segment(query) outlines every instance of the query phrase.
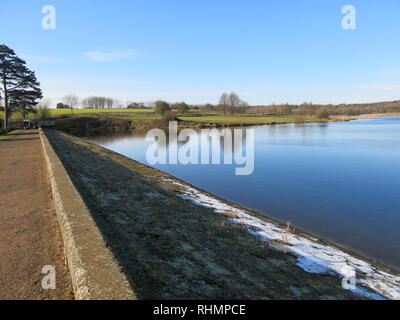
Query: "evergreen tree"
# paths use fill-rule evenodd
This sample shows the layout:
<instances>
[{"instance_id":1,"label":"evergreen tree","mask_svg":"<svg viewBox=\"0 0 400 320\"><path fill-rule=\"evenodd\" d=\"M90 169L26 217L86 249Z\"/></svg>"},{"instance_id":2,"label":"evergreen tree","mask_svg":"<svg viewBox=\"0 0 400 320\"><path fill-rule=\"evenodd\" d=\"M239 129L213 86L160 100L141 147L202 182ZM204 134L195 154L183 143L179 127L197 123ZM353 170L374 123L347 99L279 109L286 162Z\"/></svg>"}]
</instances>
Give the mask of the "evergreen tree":
<instances>
[{"instance_id":1,"label":"evergreen tree","mask_svg":"<svg viewBox=\"0 0 400 320\"><path fill-rule=\"evenodd\" d=\"M37 104L37 100L42 99L42 92L40 88L40 85L35 76L35 73L26 67L26 62L17 56L12 49L5 45L0 45L0 75L1 91L0 95L4 102L4 127L7 131L8 124L8 120L12 112L18 110L24 113L31 110Z\"/></svg>"}]
</instances>

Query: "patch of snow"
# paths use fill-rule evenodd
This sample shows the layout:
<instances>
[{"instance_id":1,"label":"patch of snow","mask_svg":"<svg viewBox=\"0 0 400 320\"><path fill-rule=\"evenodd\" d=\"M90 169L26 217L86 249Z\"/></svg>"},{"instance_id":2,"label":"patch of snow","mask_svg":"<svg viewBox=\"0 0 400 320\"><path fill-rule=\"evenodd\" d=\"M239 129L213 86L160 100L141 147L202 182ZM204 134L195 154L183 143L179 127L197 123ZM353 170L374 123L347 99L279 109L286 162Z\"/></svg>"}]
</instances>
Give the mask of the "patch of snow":
<instances>
[{"instance_id":1,"label":"patch of snow","mask_svg":"<svg viewBox=\"0 0 400 320\"><path fill-rule=\"evenodd\" d=\"M120 197L110 193L101 192L100 195L102 198L111 200L115 201L119 201L120 199Z\"/></svg>"},{"instance_id":2,"label":"patch of snow","mask_svg":"<svg viewBox=\"0 0 400 320\"><path fill-rule=\"evenodd\" d=\"M149 193L145 193L145 195L151 198L164 198L166 197L162 195L157 193L147 192Z\"/></svg>"},{"instance_id":3,"label":"patch of snow","mask_svg":"<svg viewBox=\"0 0 400 320\"><path fill-rule=\"evenodd\" d=\"M106 206L110 205L110 201L119 201L120 199L121 198L117 196L109 193L104 192L100 192L97 196L98 199L102 205Z\"/></svg>"},{"instance_id":4,"label":"patch of snow","mask_svg":"<svg viewBox=\"0 0 400 320\"><path fill-rule=\"evenodd\" d=\"M298 289L298 288L291 286L289 288L292 293L294 294L298 297L300 297L302 294L301 290Z\"/></svg>"},{"instance_id":5,"label":"patch of snow","mask_svg":"<svg viewBox=\"0 0 400 320\"><path fill-rule=\"evenodd\" d=\"M349 290L353 292L353 293L370 299L377 300L387 300L381 295L379 295L375 293L368 292L368 291L361 288L356 287L354 288L350 288Z\"/></svg>"},{"instance_id":6,"label":"patch of snow","mask_svg":"<svg viewBox=\"0 0 400 320\"><path fill-rule=\"evenodd\" d=\"M312 273L329 273L336 274L344 279L356 275L356 282L369 290L363 289L362 287L346 288L356 294L373 299L389 299L400 300L400 277L378 269L370 263L355 257L335 247L319 243L317 239L313 238L308 238L297 235L276 224L266 222L244 211L227 204L217 199L207 195L194 188L171 179L164 179L164 181L170 182L180 187L182 194L176 194L181 198L190 200L197 205L203 206L214 209L215 212L231 216L230 221L236 223L247 226L248 232L266 242L275 241L273 248L278 244L279 250L284 250L293 254L297 257L297 265L305 271Z\"/></svg>"},{"instance_id":7,"label":"patch of snow","mask_svg":"<svg viewBox=\"0 0 400 320\"><path fill-rule=\"evenodd\" d=\"M329 269L325 266L315 261L313 261L313 259L309 257L305 257L301 256L298 258L298 262L297 265L302 268L306 272L319 274L320 273L328 273L329 271Z\"/></svg>"}]
</instances>

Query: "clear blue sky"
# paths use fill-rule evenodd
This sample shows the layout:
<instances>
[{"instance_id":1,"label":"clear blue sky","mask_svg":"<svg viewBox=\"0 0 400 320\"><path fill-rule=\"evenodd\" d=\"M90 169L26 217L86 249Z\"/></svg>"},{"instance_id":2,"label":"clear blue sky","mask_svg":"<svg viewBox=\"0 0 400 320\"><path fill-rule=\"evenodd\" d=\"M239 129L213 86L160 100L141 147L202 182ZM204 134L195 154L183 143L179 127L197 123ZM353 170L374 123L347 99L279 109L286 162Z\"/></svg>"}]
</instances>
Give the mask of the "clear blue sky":
<instances>
[{"instance_id":1,"label":"clear blue sky","mask_svg":"<svg viewBox=\"0 0 400 320\"><path fill-rule=\"evenodd\" d=\"M12 47L36 73L45 95L55 103L65 94L75 93L82 98L91 95L107 95L124 100L145 101L159 99L171 101L184 100L190 103L216 103L222 91L235 91L252 104L311 101L317 103L359 102L400 99L400 1L396 0L269 0L139 0L99 0L93 1L57 0L0 0L0 42ZM57 15L56 30L45 30L41 28L42 7L48 4L55 6ZM356 30L345 30L341 27L342 7L349 4L356 8Z\"/></svg>"}]
</instances>

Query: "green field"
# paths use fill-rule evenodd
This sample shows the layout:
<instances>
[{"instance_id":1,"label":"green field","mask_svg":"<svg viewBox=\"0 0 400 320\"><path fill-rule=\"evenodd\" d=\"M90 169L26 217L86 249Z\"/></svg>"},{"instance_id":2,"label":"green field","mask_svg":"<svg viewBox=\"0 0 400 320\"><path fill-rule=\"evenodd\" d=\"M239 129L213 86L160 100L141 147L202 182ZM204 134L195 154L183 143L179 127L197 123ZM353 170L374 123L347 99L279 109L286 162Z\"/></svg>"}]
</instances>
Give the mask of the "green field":
<instances>
[{"instance_id":1,"label":"green field","mask_svg":"<svg viewBox=\"0 0 400 320\"><path fill-rule=\"evenodd\" d=\"M117 117L124 116L133 117L137 115L143 115L143 117L154 115L155 115L154 110L150 109L128 109L73 109L73 112L69 109L50 109L50 114L52 117L69 116L88 116L93 115L110 116ZM11 120L21 120L24 118L20 112L14 112L11 117ZM30 112L27 117L29 119L36 119L36 115ZM4 112L0 112L0 117L3 118L4 116Z\"/></svg>"},{"instance_id":2,"label":"green field","mask_svg":"<svg viewBox=\"0 0 400 320\"><path fill-rule=\"evenodd\" d=\"M74 109L73 108L72 113L70 109L51 109L51 115L54 116L69 115L73 114L78 115L99 114L121 113L135 114L136 113L154 113L154 110L150 109L129 109L123 108L125 109Z\"/></svg>"},{"instance_id":3,"label":"green field","mask_svg":"<svg viewBox=\"0 0 400 320\"><path fill-rule=\"evenodd\" d=\"M256 124L279 123L308 122L319 121L315 116L307 116L297 117L293 115L280 116L274 115L241 114L233 115L225 115L221 113L210 113L190 112L185 114L181 114L177 113L177 117L181 120L190 122L216 124L230 124L228 125L237 124ZM139 112L134 114L125 113L117 114L109 114L109 116L116 118L134 120L153 120L162 119L161 115L152 112L144 113Z\"/></svg>"},{"instance_id":4,"label":"green field","mask_svg":"<svg viewBox=\"0 0 400 320\"><path fill-rule=\"evenodd\" d=\"M318 120L315 116L277 115L240 114L234 115L225 115L221 113L209 112L191 112L184 114L176 114L180 119L185 121L199 123L239 125L244 124L256 124L279 123L312 122ZM50 116L55 117L68 116L66 117L95 116L109 117L135 121L158 120L163 117L159 114L155 113L153 109L74 109L72 113L70 109L50 109ZM11 120L22 120L23 118L20 113L16 112L12 116ZM36 114L29 114L28 119L36 119ZM0 116L4 116L1 112Z\"/></svg>"},{"instance_id":5,"label":"green field","mask_svg":"<svg viewBox=\"0 0 400 320\"><path fill-rule=\"evenodd\" d=\"M278 123L307 122L317 121L317 118L313 116L304 116L300 118L293 115L286 115L282 116L276 115L264 115L250 114L226 115L215 113L193 113L191 114L186 114L179 117L181 120L197 122L206 123L229 124L255 124Z\"/></svg>"},{"instance_id":6,"label":"green field","mask_svg":"<svg viewBox=\"0 0 400 320\"><path fill-rule=\"evenodd\" d=\"M161 115L155 113L153 109L123 109L74 109L72 114L70 109L51 109L51 116L96 116L109 117L123 119L140 121L143 120L151 120L162 119Z\"/></svg>"}]
</instances>

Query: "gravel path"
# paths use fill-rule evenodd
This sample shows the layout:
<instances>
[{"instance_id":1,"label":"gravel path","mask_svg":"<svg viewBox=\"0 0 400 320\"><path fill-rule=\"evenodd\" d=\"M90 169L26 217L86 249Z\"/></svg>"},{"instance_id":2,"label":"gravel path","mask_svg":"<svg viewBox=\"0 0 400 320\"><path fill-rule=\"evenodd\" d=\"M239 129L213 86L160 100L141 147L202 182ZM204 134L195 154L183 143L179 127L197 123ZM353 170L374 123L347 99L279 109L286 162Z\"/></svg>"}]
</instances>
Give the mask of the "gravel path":
<instances>
[{"instance_id":1,"label":"gravel path","mask_svg":"<svg viewBox=\"0 0 400 320\"><path fill-rule=\"evenodd\" d=\"M13 139L0 142L0 295L0 299L27 299L31 300L54 299L73 299L73 292L68 270L65 261L62 241L53 205L40 139L36 129L15 135ZM55 266L56 273L56 290L44 290L41 284L43 277L42 268L47 265Z\"/></svg>"}]
</instances>

